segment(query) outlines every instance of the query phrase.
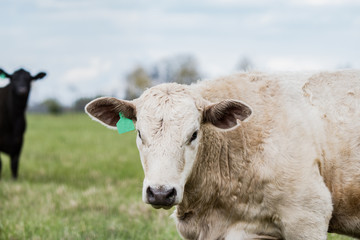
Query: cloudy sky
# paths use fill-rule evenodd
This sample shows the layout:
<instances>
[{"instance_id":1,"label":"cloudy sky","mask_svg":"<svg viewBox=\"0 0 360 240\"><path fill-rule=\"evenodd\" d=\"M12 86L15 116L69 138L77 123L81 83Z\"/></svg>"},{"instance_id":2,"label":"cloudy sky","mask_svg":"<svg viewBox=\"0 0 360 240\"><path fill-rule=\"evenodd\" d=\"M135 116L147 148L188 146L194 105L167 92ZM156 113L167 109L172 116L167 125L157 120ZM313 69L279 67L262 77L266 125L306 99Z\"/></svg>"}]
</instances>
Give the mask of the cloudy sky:
<instances>
[{"instance_id":1,"label":"cloudy sky","mask_svg":"<svg viewBox=\"0 0 360 240\"><path fill-rule=\"evenodd\" d=\"M149 66L165 58L181 54L192 54L198 60L200 69L206 79L233 73L237 63L244 56L249 57L260 71L276 71L329 70L347 67L360 68L360 1L354 0L158 0L1 0L0 35L1 56L0 67L10 73L22 66L33 74L45 70L49 75L44 79L34 83L31 98L32 104L53 96L68 105L80 96L109 95L123 96L125 87L125 75L137 65Z\"/></svg>"}]
</instances>

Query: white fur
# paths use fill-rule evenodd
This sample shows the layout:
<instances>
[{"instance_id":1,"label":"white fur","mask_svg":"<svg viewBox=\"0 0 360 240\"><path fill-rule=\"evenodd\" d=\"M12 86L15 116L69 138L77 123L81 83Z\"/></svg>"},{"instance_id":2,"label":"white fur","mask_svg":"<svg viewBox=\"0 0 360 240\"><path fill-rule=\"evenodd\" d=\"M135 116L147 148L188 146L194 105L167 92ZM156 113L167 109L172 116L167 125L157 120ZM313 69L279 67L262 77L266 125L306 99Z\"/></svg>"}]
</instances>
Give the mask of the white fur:
<instances>
[{"instance_id":1,"label":"white fur","mask_svg":"<svg viewBox=\"0 0 360 240\"><path fill-rule=\"evenodd\" d=\"M182 98L178 103L173 105L169 108L165 108L148 99L146 96L136 100L138 113L137 117L136 128L141 133L142 141L138 136L136 141L140 154L140 156L144 170L145 176L143 187L143 200L147 203L146 190L149 186L154 187L163 186L167 188L175 188L177 192L175 203L177 204L181 202L185 183L191 171L196 156L198 140L200 136L191 144L187 144L188 138L192 135L195 130L199 130L200 126L200 113L195 104L193 98ZM184 165L181 172L177 164L184 161ZM164 125L160 127L161 119Z\"/></svg>"}]
</instances>

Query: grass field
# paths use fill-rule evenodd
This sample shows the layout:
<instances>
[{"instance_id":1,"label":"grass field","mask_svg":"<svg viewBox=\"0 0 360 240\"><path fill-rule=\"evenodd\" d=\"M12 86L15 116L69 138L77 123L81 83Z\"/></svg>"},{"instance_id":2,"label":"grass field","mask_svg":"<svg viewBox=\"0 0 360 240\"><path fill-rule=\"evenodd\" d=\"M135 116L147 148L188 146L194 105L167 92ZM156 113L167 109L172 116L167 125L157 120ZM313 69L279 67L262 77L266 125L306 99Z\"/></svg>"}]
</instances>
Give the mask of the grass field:
<instances>
[{"instance_id":1,"label":"grass field","mask_svg":"<svg viewBox=\"0 0 360 240\"><path fill-rule=\"evenodd\" d=\"M0 239L125 239L158 240L180 239L170 215L173 211L155 210L141 201L141 193L143 174L135 143L135 133L128 133L121 135L109 130L85 116L86 115L73 115L52 116L46 115L28 115L28 128L20 166L20 178L16 181L11 180L8 157L2 154L3 164L3 171L0 183ZM330 234L328 239L338 240L347 238Z\"/></svg>"}]
</instances>

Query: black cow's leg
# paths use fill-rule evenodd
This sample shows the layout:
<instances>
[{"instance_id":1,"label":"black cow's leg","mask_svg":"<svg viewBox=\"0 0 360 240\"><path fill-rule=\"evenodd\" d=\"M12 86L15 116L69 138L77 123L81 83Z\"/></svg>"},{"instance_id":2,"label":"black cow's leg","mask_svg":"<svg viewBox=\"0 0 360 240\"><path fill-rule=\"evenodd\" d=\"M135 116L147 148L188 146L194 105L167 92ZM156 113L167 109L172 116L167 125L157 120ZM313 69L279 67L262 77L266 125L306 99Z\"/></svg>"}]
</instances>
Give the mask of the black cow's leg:
<instances>
[{"instance_id":1,"label":"black cow's leg","mask_svg":"<svg viewBox=\"0 0 360 240\"><path fill-rule=\"evenodd\" d=\"M22 137L18 138L19 139L14 140L14 146L13 151L10 155L11 163L11 167L12 175L13 179L17 179L18 175L18 171L20 158L20 154L22 149L23 140Z\"/></svg>"},{"instance_id":2,"label":"black cow's leg","mask_svg":"<svg viewBox=\"0 0 360 240\"><path fill-rule=\"evenodd\" d=\"M2 169L2 165L1 154L0 156L0 180L1 178Z\"/></svg>"},{"instance_id":3,"label":"black cow's leg","mask_svg":"<svg viewBox=\"0 0 360 240\"><path fill-rule=\"evenodd\" d=\"M17 179L18 175L19 159L20 154L18 153L14 154L12 154L11 157L11 165L12 177L15 179Z\"/></svg>"}]
</instances>

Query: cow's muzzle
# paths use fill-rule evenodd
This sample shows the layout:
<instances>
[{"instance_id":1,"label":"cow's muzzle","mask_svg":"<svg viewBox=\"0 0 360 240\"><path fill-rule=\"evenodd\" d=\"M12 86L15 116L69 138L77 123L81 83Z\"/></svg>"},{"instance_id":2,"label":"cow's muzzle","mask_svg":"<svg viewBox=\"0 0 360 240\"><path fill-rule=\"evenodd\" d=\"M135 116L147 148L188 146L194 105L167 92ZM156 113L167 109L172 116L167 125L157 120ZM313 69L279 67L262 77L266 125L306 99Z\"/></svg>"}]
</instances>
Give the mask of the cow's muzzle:
<instances>
[{"instance_id":1,"label":"cow's muzzle","mask_svg":"<svg viewBox=\"0 0 360 240\"><path fill-rule=\"evenodd\" d=\"M177 193L176 189L175 188L171 188L169 189L164 186L155 187L151 187L149 186L146 191L146 196L148 203L152 205L155 209L161 208L168 209L172 207L174 205Z\"/></svg>"}]
</instances>

